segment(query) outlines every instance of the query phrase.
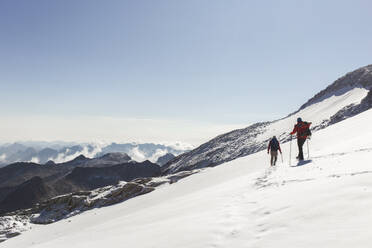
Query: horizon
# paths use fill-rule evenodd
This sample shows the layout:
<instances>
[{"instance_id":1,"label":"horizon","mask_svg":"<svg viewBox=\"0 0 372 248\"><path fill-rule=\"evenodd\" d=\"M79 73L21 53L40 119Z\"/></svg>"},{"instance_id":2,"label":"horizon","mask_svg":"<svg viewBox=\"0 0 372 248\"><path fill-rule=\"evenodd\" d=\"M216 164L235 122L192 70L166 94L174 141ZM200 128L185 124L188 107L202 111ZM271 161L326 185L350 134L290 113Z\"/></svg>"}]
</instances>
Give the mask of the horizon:
<instances>
[{"instance_id":1,"label":"horizon","mask_svg":"<svg viewBox=\"0 0 372 248\"><path fill-rule=\"evenodd\" d=\"M80 143L93 142L150 143L179 142L197 146L223 133L258 122L280 119L295 111L310 98L347 73L372 63L371 56L372 32L369 27L371 3L367 1L322 1L302 2L288 0L279 2L239 1L199 1L175 2L170 0L133 2L129 1L74 1L52 2L37 0L32 2L7 0L0 3L0 26L3 33L0 43L0 97L2 101L0 128L0 144L34 140L51 142L57 140Z\"/></svg>"}]
</instances>

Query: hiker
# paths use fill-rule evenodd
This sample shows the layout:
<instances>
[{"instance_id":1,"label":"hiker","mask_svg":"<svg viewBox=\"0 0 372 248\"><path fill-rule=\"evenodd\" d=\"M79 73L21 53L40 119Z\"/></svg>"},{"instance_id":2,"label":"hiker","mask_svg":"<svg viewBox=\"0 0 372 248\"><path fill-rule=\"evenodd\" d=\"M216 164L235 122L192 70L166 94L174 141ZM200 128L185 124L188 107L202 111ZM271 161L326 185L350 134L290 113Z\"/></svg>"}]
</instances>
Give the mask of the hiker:
<instances>
[{"instance_id":1,"label":"hiker","mask_svg":"<svg viewBox=\"0 0 372 248\"><path fill-rule=\"evenodd\" d=\"M274 137L270 140L267 151L269 155L269 152L270 150L271 158L270 162L271 166L275 166L277 160L278 150L282 153L279 142L276 137L277 136L272 136Z\"/></svg>"},{"instance_id":2,"label":"hiker","mask_svg":"<svg viewBox=\"0 0 372 248\"><path fill-rule=\"evenodd\" d=\"M303 151L303 146L306 140L309 136L311 136L310 128L311 122L305 122L300 118L297 119L297 124L295 125L293 130L290 134L292 135L296 133L297 133L297 141L299 152L298 157L297 157L299 161L303 161L304 160Z\"/></svg>"}]
</instances>

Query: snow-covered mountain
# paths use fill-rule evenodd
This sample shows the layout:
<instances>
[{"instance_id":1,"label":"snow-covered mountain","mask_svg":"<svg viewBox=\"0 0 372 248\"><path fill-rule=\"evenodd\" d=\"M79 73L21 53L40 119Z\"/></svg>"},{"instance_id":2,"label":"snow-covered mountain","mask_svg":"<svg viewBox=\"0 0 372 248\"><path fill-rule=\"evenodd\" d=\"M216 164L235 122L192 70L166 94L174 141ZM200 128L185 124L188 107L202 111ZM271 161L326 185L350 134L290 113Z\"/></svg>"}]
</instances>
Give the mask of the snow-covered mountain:
<instances>
[{"instance_id":1,"label":"snow-covered mountain","mask_svg":"<svg viewBox=\"0 0 372 248\"><path fill-rule=\"evenodd\" d=\"M289 141L282 145L284 163L280 163L274 168L269 168L269 156L263 151L225 163L213 168L208 168L199 173L186 178L174 184L164 185L149 194L143 195L113 206L91 210L79 215L48 225L29 225L33 229L1 244L5 248L45 248L118 247L123 246L147 248L151 247L178 248L233 247L263 247L267 248L288 247L312 248L316 247L339 248L359 247L364 248L370 247L370 239L372 235L371 222L372 194L372 170L370 161L372 154L372 109L358 115L315 132L310 143L311 161L301 166L293 167L288 164L290 147ZM292 156L296 149L292 146Z\"/></svg>"},{"instance_id":2,"label":"snow-covered mountain","mask_svg":"<svg viewBox=\"0 0 372 248\"><path fill-rule=\"evenodd\" d=\"M297 118L300 117L304 120L312 122L312 129L320 129L332 124L360 113L372 107L372 93L370 90L372 87L372 65L368 65L347 74L337 80L325 89L317 94L303 105L299 110L282 119L270 122L257 123L246 128L233 131L219 136L191 151L183 154L172 160L162 167L164 173L167 174L185 170L213 166L244 156L257 152L265 148L269 139L275 134L282 142L289 140L289 134L292 130Z\"/></svg>"},{"instance_id":3,"label":"snow-covered mountain","mask_svg":"<svg viewBox=\"0 0 372 248\"><path fill-rule=\"evenodd\" d=\"M166 145L162 144L145 143L141 144L133 143L125 143L121 144L117 143L112 143L107 145L95 144L70 144L62 142L58 146L58 143L38 142L19 142L17 143L0 145L0 167L17 162L31 162L44 164L50 161L57 163L62 163L73 159L81 155L90 158L97 158L109 153L126 153L135 161L141 162L148 160L155 162L161 157L169 153L176 155L179 155L189 150L191 146L187 145L183 145L179 143Z\"/></svg>"},{"instance_id":4,"label":"snow-covered mountain","mask_svg":"<svg viewBox=\"0 0 372 248\"><path fill-rule=\"evenodd\" d=\"M47 226L43 226L22 222L21 216L9 217L3 222L6 227L23 225L32 230L1 244L5 247L33 247L37 248L54 247L100 247L104 246L155 247L186 247L190 248L213 247L312 247L369 247L371 232L370 218L372 179L370 160L372 153L372 113L371 106L372 66L370 65L347 74L316 95L295 112L279 120L257 124L219 136L195 149L173 159L164 166L163 177L148 180L157 182L166 182L149 193L109 207L91 209L83 214L61 220ZM296 144L289 141L289 134L298 116L313 123L313 137L309 144L310 160L295 166ZM283 162L274 167L269 168L269 157L264 149L269 138L275 135L282 141ZM200 170L188 171L188 177L176 183L172 178L175 172L204 168ZM96 196L90 194L84 198L84 204ZM67 217L75 214L69 210L63 215ZM215 165L220 165L213 168L205 168Z\"/></svg>"}]
</instances>

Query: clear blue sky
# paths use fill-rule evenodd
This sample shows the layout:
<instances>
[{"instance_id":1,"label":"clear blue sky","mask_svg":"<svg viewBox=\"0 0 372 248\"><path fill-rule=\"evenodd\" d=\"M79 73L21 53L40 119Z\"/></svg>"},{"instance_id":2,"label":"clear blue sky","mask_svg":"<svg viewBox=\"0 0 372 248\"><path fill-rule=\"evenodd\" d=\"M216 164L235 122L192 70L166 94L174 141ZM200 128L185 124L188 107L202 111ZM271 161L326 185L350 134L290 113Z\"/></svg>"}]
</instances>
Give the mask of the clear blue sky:
<instances>
[{"instance_id":1,"label":"clear blue sky","mask_svg":"<svg viewBox=\"0 0 372 248\"><path fill-rule=\"evenodd\" d=\"M372 2L367 0L345 1L284 1L190 0L184 1L66 0L61 1L39 0L2 0L0 4L0 112L10 126L0 130L8 135L0 138L12 140L10 133L21 131L15 128L11 130L12 123L26 117L35 123L48 123L49 119L99 118L103 116L112 118L180 121L196 124L202 122L217 126L242 125L281 117L295 110L310 97L347 72L372 63ZM57 135L39 136L42 131L29 130L29 136L14 136L14 139L61 138ZM184 133L191 132L185 123ZM133 130L133 140L137 137Z\"/></svg>"}]
</instances>

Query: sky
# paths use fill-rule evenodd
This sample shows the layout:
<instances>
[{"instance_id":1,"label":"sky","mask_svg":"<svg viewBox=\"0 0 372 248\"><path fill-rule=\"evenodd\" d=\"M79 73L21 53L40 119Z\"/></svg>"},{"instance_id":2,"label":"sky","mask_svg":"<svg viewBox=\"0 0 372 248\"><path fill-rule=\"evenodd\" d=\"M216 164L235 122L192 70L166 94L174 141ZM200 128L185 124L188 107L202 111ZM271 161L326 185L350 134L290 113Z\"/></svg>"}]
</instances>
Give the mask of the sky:
<instances>
[{"instance_id":1,"label":"sky","mask_svg":"<svg viewBox=\"0 0 372 248\"><path fill-rule=\"evenodd\" d=\"M1 0L0 8L0 143L21 140L111 141L120 142L136 141L153 142L168 142L179 141L197 145L219 134L260 121L266 121L280 118L296 110L311 97L347 72L372 63L372 15L372 2L366 0L346 1L306 1L190 0L186 1L168 0L151 1L99 0L68 0L60 1L38 0Z\"/></svg>"}]
</instances>

